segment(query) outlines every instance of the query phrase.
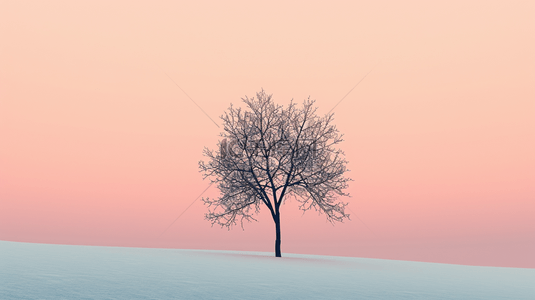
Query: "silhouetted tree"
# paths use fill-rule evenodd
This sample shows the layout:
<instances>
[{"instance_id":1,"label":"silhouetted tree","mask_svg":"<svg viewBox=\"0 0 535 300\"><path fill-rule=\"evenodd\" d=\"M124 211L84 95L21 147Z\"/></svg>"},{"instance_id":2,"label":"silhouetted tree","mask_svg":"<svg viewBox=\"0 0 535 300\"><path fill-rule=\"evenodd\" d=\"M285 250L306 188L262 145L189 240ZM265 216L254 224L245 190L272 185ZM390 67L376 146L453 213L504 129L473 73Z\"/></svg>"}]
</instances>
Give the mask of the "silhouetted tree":
<instances>
[{"instance_id":1,"label":"silhouetted tree","mask_svg":"<svg viewBox=\"0 0 535 300\"><path fill-rule=\"evenodd\" d=\"M224 138L219 142L219 151L213 151L205 147L203 154L209 158L208 162L200 161L199 166L204 178L210 177L211 182L217 184L222 196L216 199L202 198L209 211L205 216L206 219L229 229L239 221L242 227L244 219L251 222L264 204L269 210L276 226L275 257L281 257L281 240L280 207L289 196L300 202L299 208L304 211L314 209L324 214L331 223L349 218L345 211L346 204L337 200L337 196L350 196L344 190L351 179L343 177L347 170L343 151L334 147L343 140L335 126L331 124L333 120L333 113L320 118L315 113L317 109L310 97L298 108L293 101L285 108L274 103L271 96L262 91L254 98L241 98L247 105L245 110L231 106L221 117L224 123L224 132L219 135Z\"/></svg>"}]
</instances>

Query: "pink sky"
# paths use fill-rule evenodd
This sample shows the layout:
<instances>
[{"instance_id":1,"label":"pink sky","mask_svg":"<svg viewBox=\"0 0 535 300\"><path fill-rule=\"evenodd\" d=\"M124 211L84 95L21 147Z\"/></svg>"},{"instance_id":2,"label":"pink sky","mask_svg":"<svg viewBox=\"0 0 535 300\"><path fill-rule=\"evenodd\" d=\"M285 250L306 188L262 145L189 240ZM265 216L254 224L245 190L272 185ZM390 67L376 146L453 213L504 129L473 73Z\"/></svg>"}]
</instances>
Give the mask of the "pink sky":
<instances>
[{"instance_id":1,"label":"pink sky","mask_svg":"<svg viewBox=\"0 0 535 300\"><path fill-rule=\"evenodd\" d=\"M199 200L162 236L164 230L208 185L197 170L203 146L215 148L220 130L164 74L168 73L215 121L233 103L241 106L241 96L252 96L263 87L278 103L286 105L292 97L299 102L309 95L316 100L321 114L325 114L373 67L367 78L335 109L335 124L346 137L341 149L345 150L351 171L349 207L359 218L333 227L313 211L303 216L291 202L282 209L282 252L368 257L479 265L535 268L535 72L535 5L533 1L377 1L303 2L272 1L262 4L240 1L180 3L173 1L3 1L0 5L0 240L50 243L274 251L274 226L265 209L259 217L260 221L229 231L210 226L203 218L206 209ZM217 196L217 188L211 187L204 196Z\"/></svg>"}]
</instances>

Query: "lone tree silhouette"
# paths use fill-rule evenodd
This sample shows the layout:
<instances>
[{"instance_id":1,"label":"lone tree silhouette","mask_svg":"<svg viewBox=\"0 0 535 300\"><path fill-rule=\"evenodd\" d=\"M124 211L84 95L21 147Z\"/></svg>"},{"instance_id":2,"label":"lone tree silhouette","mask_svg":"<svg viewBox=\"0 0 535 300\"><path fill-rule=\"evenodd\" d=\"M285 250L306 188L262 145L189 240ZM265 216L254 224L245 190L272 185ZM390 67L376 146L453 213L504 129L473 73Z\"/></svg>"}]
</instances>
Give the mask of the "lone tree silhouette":
<instances>
[{"instance_id":1,"label":"lone tree silhouette","mask_svg":"<svg viewBox=\"0 0 535 300\"><path fill-rule=\"evenodd\" d=\"M300 108L291 101L287 108L275 104L272 99L272 95L267 95L263 89L253 98L241 98L247 106L245 110L231 106L221 117L224 123L224 132L219 135L224 138L218 143L219 149L214 151L204 147L203 155L209 158L207 163L201 160L199 166L204 178L210 177L210 181L217 184L221 197L216 199L202 198L203 202L208 206L208 212L204 217L213 224L218 224L229 229L239 221L243 229L243 221L257 221L254 216L264 204L269 210L276 227L275 256L281 258L281 226L280 207L289 196L300 202L299 209L305 211L313 209L325 214L330 223L341 222L350 216L344 211L347 204L337 200L337 196L349 196L344 190L351 179L344 177L347 163L342 150L333 147L344 140L333 124L333 113L320 117L315 114L314 100L306 99Z\"/></svg>"}]
</instances>

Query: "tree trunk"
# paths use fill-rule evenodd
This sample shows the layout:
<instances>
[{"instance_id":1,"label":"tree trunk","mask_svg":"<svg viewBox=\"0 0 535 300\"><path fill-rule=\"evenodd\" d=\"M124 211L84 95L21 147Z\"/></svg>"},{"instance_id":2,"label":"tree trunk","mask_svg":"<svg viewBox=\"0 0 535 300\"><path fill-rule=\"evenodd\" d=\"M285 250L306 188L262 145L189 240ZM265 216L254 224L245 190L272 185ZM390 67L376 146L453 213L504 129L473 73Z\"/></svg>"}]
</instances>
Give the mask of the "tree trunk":
<instances>
[{"instance_id":1,"label":"tree trunk","mask_svg":"<svg viewBox=\"0 0 535 300\"><path fill-rule=\"evenodd\" d=\"M276 228L276 232L275 251L275 256L277 257L281 257L281 241L280 222L280 216L278 213L274 219Z\"/></svg>"}]
</instances>

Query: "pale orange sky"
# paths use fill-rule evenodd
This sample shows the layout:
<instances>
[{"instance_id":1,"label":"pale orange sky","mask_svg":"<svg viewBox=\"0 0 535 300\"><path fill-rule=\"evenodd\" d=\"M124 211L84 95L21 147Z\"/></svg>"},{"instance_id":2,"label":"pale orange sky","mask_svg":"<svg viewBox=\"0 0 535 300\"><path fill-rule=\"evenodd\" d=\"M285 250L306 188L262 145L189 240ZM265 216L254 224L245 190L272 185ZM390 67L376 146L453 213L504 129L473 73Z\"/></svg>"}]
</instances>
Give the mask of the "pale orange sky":
<instances>
[{"instance_id":1,"label":"pale orange sky","mask_svg":"<svg viewBox=\"0 0 535 300\"><path fill-rule=\"evenodd\" d=\"M221 130L165 75L170 76L221 126L218 117L233 103L241 106L240 98L264 89L280 104L309 97L316 99L321 115L329 111L367 72L372 71L335 109L335 123L346 138L342 146L351 168L350 208L369 228L357 219L333 227L315 213L300 214L292 203L283 208L282 252L355 256L501 266L535 267L535 154L535 1L351 1L299 2L277 1L261 4L242 1L179 3L175 1L50 1L0 1L0 239L52 243L273 251L274 226L265 210L257 223L229 231L213 228L202 218L206 209L199 200L161 237L161 233L208 185L197 170L203 146L214 148ZM214 186L204 196L218 196Z\"/></svg>"}]
</instances>

